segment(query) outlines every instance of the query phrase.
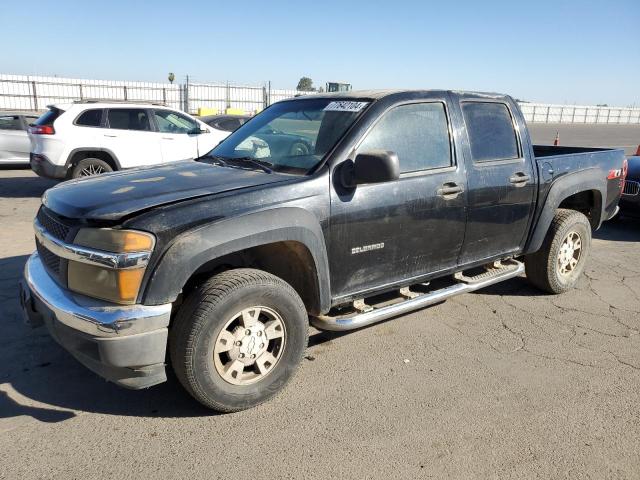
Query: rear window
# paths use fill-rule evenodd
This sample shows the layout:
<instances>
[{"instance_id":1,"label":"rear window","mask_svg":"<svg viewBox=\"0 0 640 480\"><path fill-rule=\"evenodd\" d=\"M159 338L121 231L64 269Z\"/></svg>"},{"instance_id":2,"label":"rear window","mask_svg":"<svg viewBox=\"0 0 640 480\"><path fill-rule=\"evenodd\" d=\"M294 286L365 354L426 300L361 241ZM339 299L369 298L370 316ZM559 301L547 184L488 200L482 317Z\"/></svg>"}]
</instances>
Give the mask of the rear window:
<instances>
[{"instance_id":1,"label":"rear window","mask_svg":"<svg viewBox=\"0 0 640 480\"><path fill-rule=\"evenodd\" d=\"M511 115L506 105L502 103L476 102L463 102L462 109L469 138L473 161L478 162L485 162L499 160L515 159L519 157L517 139Z\"/></svg>"},{"instance_id":2,"label":"rear window","mask_svg":"<svg viewBox=\"0 0 640 480\"><path fill-rule=\"evenodd\" d=\"M80 126L87 126L98 127L101 125L102 113L102 109L92 109L84 112L78 117L75 123Z\"/></svg>"},{"instance_id":3,"label":"rear window","mask_svg":"<svg viewBox=\"0 0 640 480\"><path fill-rule=\"evenodd\" d=\"M235 118L231 118L227 119L223 119L218 121L215 126L219 129L231 132L235 130L241 126L240 120Z\"/></svg>"},{"instance_id":4,"label":"rear window","mask_svg":"<svg viewBox=\"0 0 640 480\"><path fill-rule=\"evenodd\" d=\"M54 107L50 107L50 109L39 117L34 123L35 125L42 126L52 126L54 122L64 111L60 109Z\"/></svg>"},{"instance_id":5,"label":"rear window","mask_svg":"<svg viewBox=\"0 0 640 480\"><path fill-rule=\"evenodd\" d=\"M116 129L130 130L147 131L151 130L150 125L149 118L146 110L142 109L111 109L108 113L108 120L109 128Z\"/></svg>"}]
</instances>

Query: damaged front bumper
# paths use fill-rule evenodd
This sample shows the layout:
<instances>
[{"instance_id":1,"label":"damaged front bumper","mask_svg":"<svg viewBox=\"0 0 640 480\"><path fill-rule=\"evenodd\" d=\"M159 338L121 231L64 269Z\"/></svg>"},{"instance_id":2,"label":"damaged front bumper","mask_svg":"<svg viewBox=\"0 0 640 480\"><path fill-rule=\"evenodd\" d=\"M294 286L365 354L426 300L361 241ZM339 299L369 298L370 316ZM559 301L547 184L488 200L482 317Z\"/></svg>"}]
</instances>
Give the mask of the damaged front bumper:
<instances>
[{"instance_id":1,"label":"damaged front bumper","mask_svg":"<svg viewBox=\"0 0 640 480\"><path fill-rule=\"evenodd\" d=\"M117 305L73 293L59 286L47 273L38 254L34 253L26 263L23 280L20 285L20 300L26 323L34 327L45 324L52 337L85 366L106 379L124 387L134 389L145 388L166 381L165 364L166 349L171 311L171 304L153 306L137 305Z\"/></svg>"}]
</instances>

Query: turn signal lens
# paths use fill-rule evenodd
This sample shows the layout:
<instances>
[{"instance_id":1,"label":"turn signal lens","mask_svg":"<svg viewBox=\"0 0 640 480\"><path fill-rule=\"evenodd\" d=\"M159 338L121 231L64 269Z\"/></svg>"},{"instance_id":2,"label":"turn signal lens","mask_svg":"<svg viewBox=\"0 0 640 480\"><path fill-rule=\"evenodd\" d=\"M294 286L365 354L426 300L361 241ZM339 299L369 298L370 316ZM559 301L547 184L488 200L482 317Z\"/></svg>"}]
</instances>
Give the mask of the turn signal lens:
<instances>
[{"instance_id":1,"label":"turn signal lens","mask_svg":"<svg viewBox=\"0 0 640 480\"><path fill-rule=\"evenodd\" d=\"M117 272L118 276L118 288L120 301L125 302L135 302L144 274L145 269L132 269L130 270L121 270Z\"/></svg>"},{"instance_id":2,"label":"turn signal lens","mask_svg":"<svg viewBox=\"0 0 640 480\"><path fill-rule=\"evenodd\" d=\"M144 232L129 230L119 230L103 228L85 228L80 229L74 240L74 244L106 251L110 252L119 253L145 251L152 251L155 241L153 235Z\"/></svg>"}]
</instances>

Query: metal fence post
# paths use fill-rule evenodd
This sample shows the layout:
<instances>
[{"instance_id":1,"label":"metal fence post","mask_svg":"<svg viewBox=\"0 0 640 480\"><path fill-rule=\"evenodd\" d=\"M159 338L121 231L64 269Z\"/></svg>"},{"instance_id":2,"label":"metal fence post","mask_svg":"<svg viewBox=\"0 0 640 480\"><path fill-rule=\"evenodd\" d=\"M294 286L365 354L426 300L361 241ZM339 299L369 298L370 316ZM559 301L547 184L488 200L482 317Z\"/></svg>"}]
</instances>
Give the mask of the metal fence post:
<instances>
[{"instance_id":1,"label":"metal fence post","mask_svg":"<svg viewBox=\"0 0 640 480\"><path fill-rule=\"evenodd\" d=\"M37 82L33 81L31 83L32 88L33 104L33 109L37 111L38 109L38 102L36 88L36 83Z\"/></svg>"},{"instance_id":2,"label":"metal fence post","mask_svg":"<svg viewBox=\"0 0 640 480\"><path fill-rule=\"evenodd\" d=\"M226 107L224 108L229 109L230 107L230 86L228 81L226 82L225 97L225 101Z\"/></svg>"},{"instance_id":3,"label":"metal fence post","mask_svg":"<svg viewBox=\"0 0 640 480\"><path fill-rule=\"evenodd\" d=\"M163 87L162 90L163 99L163 103L165 106L167 102L166 101L166 88Z\"/></svg>"},{"instance_id":4,"label":"metal fence post","mask_svg":"<svg viewBox=\"0 0 640 480\"><path fill-rule=\"evenodd\" d=\"M186 82L184 86L183 85L184 97L184 111L189 114L189 77L187 74L186 78Z\"/></svg>"},{"instance_id":5,"label":"metal fence post","mask_svg":"<svg viewBox=\"0 0 640 480\"><path fill-rule=\"evenodd\" d=\"M126 102L128 98L127 91L127 86L125 85L124 87L123 85L124 99Z\"/></svg>"},{"instance_id":6,"label":"metal fence post","mask_svg":"<svg viewBox=\"0 0 640 480\"><path fill-rule=\"evenodd\" d=\"M546 118L545 123L549 123L549 119L550 109L552 107L548 106L547 107Z\"/></svg>"},{"instance_id":7,"label":"metal fence post","mask_svg":"<svg viewBox=\"0 0 640 480\"><path fill-rule=\"evenodd\" d=\"M536 105L534 105L533 108L532 118L532 122L535 122L536 120Z\"/></svg>"}]
</instances>

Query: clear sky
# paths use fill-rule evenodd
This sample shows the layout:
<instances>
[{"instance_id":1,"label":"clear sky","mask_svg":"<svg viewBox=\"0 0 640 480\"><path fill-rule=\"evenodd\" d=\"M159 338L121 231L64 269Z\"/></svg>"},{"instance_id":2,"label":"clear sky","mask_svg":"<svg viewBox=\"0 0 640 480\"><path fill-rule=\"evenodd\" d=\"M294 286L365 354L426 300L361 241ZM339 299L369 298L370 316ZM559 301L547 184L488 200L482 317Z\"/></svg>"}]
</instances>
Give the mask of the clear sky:
<instances>
[{"instance_id":1,"label":"clear sky","mask_svg":"<svg viewBox=\"0 0 640 480\"><path fill-rule=\"evenodd\" d=\"M0 0L0 22L3 40L0 49L0 73L51 75L107 79L163 81L171 70L181 82L186 74L198 81L226 81L257 85L271 79L274 88L294 88L302 75L311 77L317 87L329 80L349 81L356 88L441 88L507 92L520 99L543 102L640 106L640 0L576 1L401 1L295 1L143 1Z\"/></svg>"}]
</instances>

